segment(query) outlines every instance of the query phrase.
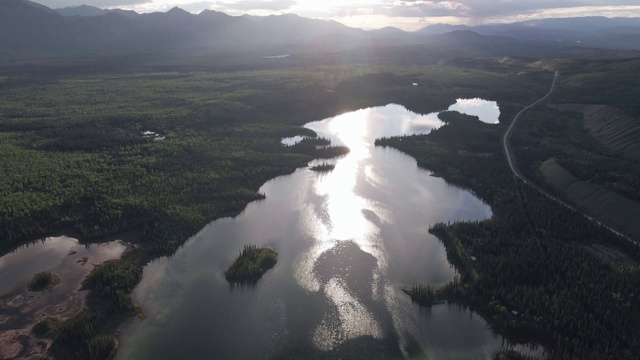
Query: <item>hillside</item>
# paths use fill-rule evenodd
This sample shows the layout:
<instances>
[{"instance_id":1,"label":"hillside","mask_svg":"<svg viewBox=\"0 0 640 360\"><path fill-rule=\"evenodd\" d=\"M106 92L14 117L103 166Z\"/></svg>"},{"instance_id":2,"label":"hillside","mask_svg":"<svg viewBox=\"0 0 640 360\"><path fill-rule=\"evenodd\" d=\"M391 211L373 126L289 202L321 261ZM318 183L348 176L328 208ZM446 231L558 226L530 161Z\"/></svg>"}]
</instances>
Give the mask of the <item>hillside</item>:
<instances>
[{"instance_id":1,"label":"hillside","mask_svg":"<svg viewBox=\"0 0 640 360\"><path fill-rule=\"evenodd\" d=\"M613 49L640 49L640 18L609 18L602 16L587 17L559 18L531 20L504 24L493 24L473 26L440 24L430 25L419 30L415 33L426 35L444 34L453 31L470 30L483 35L506 36L523 41L552 44L562 44L568 46L589 47Z\"/></svg>"},{"instance_id":2,"label":"hillside","mask_svg":"<svg viewBox=\"0 0 640 360\"><path fill-rule=\"evenodd\" d=\"M599 219L603 220L637 239L640 238L640 224L637 220L640 216L640 203L629 199L608 189L603 186L580 180L574 176L557 163L554 159L548 159L541 164L540 170L545 180L550 184L561 194L568 199Z\"/></svg>"},{"instance_id":3,"label":"hillside","mask_svg":"<svg viewBox=\"0 0 640 360\"><path fill-rule=\"evenodd\" d=\"M603 105L579 104L562 104L553 107L562 111L571 111L582 113L584 117L584 125L591 135L605 146L622 154L640 161L640 120L634 118L615 108Z\"/></svg>"}]
</instances>

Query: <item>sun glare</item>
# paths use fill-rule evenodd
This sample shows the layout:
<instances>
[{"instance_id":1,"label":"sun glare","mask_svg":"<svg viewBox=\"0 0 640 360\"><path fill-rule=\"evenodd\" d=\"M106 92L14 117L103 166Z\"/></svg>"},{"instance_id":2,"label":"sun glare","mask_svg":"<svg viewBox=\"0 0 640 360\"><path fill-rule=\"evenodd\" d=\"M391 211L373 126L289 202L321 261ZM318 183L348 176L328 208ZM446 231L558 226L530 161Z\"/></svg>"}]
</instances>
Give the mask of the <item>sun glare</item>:
<instances>
[{"instance_id":1,"label":"sun glare","mask_svg":"<svg viewBox=\"0 0 640 360\"><path fill-rule=\"evenodd\" d=\"M367 241L373 230L372 225L363 215L362 210L369 208L368 201L355 194L355 188L363 160L371 156L371 150L366 142L367 118L370 110L366 109L346 114L335 118L330 126L331 132L335 134L351 151L348 156L338 162L335 169L330 175L319 180L316 186L317 195L327 196L327 207L330 224L330 238L344 240L352 240L362 247Z\"/></svg>"}]
</instances>

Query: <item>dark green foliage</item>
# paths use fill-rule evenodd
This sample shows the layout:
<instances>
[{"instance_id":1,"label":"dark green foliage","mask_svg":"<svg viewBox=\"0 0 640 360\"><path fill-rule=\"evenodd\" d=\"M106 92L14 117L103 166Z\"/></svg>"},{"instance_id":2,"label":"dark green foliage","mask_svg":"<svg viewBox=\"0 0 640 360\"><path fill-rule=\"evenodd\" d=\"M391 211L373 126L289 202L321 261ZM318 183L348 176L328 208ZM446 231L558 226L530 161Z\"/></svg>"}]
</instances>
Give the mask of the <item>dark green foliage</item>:
<instances>
[{"instance_id":1,"label":"dark green foliage","mask_svg":"<svg viewBox=\"0 0 640 360\"><path fill-rule=\"evenodd\" d=\"M239 256L234 261L230 267L225 272L225 278L231 283L248 283L257 281L265 272L274 267L278 259L278 255L275 250L268 248L259 248L255 245L244 245L243 250L239 252Z\"/></svg>"},{"instance_id":2,"label":"dark green foliage","mask_svg":"<svg viewBox=\"0 0 640 360\"><path fill-rule=\"evenodd\" d=\"M115 337L111 334L99 333L100 324L109 318L107 313L100 313L84 310L79 314L65 321L60 325L55 333L54 342L52 347L52 351L56 358L75 359L103 360L112 358L115 352L117 343Z\"/></svg>"},{"instance_id":3,"label":"dark green foliage","mask_svg":"<svg viewBox=\"0 0 640 360\"><path fill-rule=\"evenodd\" d=\"M293 152L304 154L313 155L317 158L330 158L346 154L350 151L347 147L341 146L330 146L330 140L323 138L311 138L307 137L296 144L288 147Z\"/></svg>"},{"instance_id":4,"label":"dark green foliage","mask_svg":"<svg viewBox=\"0 0 640 360\"><path fill-rule=\"evenodd\" d=\"M315 132L299 127L305 123L359 108L396 102L408 106L411 110L426 113L446 107L458 97L481 96L492 98L497 94L509 99L526 98L528 90L545 83L526 73L515 75L515 68L491 64L491 71L440 66L408 67L346 65L342 66L219 73L152 73L105 75L74 74L25 76L9 74L5 81L12 86L0 87L0 140L1 162L0 194L4 200L0 205L0 249L9 249L28 239L62 229L73 228L84 237L97 239L126 230L143 229L143 239L153 242L152 248L160 254L170 254L189 236L214 218L238 214L248 202L260 198L259 187L271 178L292 172L315 158L328 158L345 154L349 149L329 145L327 139L317 139ZM281 137L303 135L309 137L295 146L287 147L280 143ZM167 137L163 142L142 137L142 131L155 131ZM415 81L431 85L416 87L410 84ZM527 82L527 92L516 85ZM487 83L495 84L494 88L486 88Z\"/></svg>"},{"instance_id":5,"label":"dark green foliage","mask_svg":"<svg viewBox=\"0 0 640 360\"><path fill-rule=\"evenodd\" d=\"M142 275L142 267L150 258L140 250L130 250L120 259L106 262L96 267L83 283L83 288L91 291L88 301L88 308L79 314L62 322L55 333L52 352L62 358L87 359L109 359L117 347L112 328L129 316L136 314L138 310L131 297L131 292L141 279Z\"/></svg>"},{"instance_id":6,"label":"dark green foliage","mask_svg":"<svg viewBox=\"0 0 640 360\"><path fill-rule=\"evenodd\" d=\"M411 289L404 291L411 297L412 301L424 306L430 306L442 303L448 300L454 300L462 294L462 291L458 279L454 279L454 281L443 286L437 287L421 284L417 285L413 285Z\"/></svg>"},{"instance_id":7,"label":"dark green foliage","mask_svg":"<svg viewBox=\"0 0 640 360\"><path fill-rule=\"evenodd\" d=\"M32 329L32 333L39 337L53 338L56 332L60 325L60 320L51 317L47 317L35 324Z\"/></svg>"},{"instance_id":8,"label":"dark green foliage","mask_svg":"<svg viewBox=\"0 0 640 360\"><path fill-rule=\"evenodd\" d=\"M146 263L147 257L141 250L130 250L120 259L108 261L97 266L83 282L83 289L92 290L91 295L91 300L100 302L103 311L121 311L136 312L136 307L131 298L130 294L142 277L142 265Z\"/></svg>"},{"instance_id":9,"label":"dark green foliage","mask_svg":"<svg viewBox=\"0 0 640 360\"><path fill-rule=\"evenodd\" d=\"M64 321L59 327L54 338L54 342L52 348L52 352L58 356L55 357L74 359L91 359L91 352L89 344L92 338L96 336L100 321L99 315L88 310L85 310L80 313Z\"/></svg>"},{"instance_id":10,"label":"dark green foliage","mask_svg":"<svg viewBox=\"0 0 640 360\"><path fill-rule=\"evenodd\" d=\"M467 122L480 121L478 117L462 114L456 111L443 111L438 114L438 118L444 122L450 124L456 122Z\"/></svg>"},{"instance_id":11,"label":"dark green foliage","mask_svg":"<svg viewBox=\"0 0 640 360\"><path fill-rule=\"evenodd\" d=\"M554 103L572 103L605 104L619 108L637 118L640 114L640 104L637 100L640 96L640 90L637 85L640 81L640 73L638 69L640 65L640 59L617 60L586 61L570 60L551 60L550 65L559 70L562 75L561 85L554 96Z\"/></svg>"},{"instance_id":12,"label":"dark green foliage","mask_svg":"<svg viewBox=\"0 0 640 360\"><path fill-rule=\"evenodd\" d=\"M310 166L310 170L315 171L324 172L328 171L332 171L335 167L335 166L336 165L324 162L318 165Z\"/></svg>"},{"instance_id":13,"label":"dark green foliage","mask_svg":"<svg viewBox=\"0 0 640 360\"><path fill-rule=\"evenodd\" d=\"M28 291L42 291L53 288L54 286L58 284L61 280L59 276L48 271L43 271L45 272L40 272L34 275L27 287Z\"/></svg>"},{"instance_id":14,"label":"dark green foliage","mask_svg":"<svg viewBox=\"0 0 640 360\"><path fill-rule=\"evenodd\" d=\"M432 230L445 244L449 258L463 274L453 296L444 297L469 305L489 320L492 326L507 336L518 340L535 341L551 349L549 359L635 359L640 345L637 335L640 330L640 270L636 267L621 271L608 265L584 249L584 244L603 243L625 250L628 254L640 257L639 248L551 200L534 189L514 180L501 151L500 136L505 126L492 126L475 123L453 122L425 136L417 136L380 140L378 144L395 147L415 157L420 165L432 170L450 182L470 189L492 207L494 214L489 221L435 225ZM427 304L440 296L439 289L417 287L417 293L424 292ZM540 148L526 142L517 145L533 152ZM469 261L472 255L477 261Z\"/></svg>"},{"instance_id":15,"label":"dark green foliage","mask_svg":"<svg viewBox=\"0 0 640 360\"><path fill-rule=\"evenodd\" d=\"M538 359L537 357L533 356L524 355L514 350L506 349L498 352L493 356L493 360L534 360Z\"/></svg>"},{"instance_id":16,"label":"dark green foliage","mask_svg":"<svg viewBox=\"0 0 640 360\"><path fill-rule=\"evenodd\" d=\"M116 346L117 342L114 336L109 334L102 334L97 336L93 337L90 343L90 355L91 359L107 359L111 358L114 354L116 350Z\"/></svg>"}]
</instances>

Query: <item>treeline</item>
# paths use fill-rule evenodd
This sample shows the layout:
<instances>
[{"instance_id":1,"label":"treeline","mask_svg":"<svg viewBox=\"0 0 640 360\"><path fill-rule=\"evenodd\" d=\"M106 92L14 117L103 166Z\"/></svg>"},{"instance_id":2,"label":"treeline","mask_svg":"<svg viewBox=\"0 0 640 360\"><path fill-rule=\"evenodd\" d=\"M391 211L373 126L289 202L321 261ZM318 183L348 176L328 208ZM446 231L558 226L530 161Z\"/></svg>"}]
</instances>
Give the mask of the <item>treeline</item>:
<instances>
[{"instance_id":1,"label":"treeline","mask_svg":"<svg viewBox=\"0 0 640 360\"><path fill-rule=\"evenodd\" d=\"M411 289L405 289L404 291L411 297L414 302L424 306L431 306L443 303L449 300L454 301L464 295L457 277L451 282L441 286L434 286L422 284L413 285Z\"/></svg>"},{"instance_id":2,"label":"treeline","mask_svg":"<svg viewBox=\"0 0 640 360\"><path fill-rule=\"evenodd\" d=\"M310 155L316 158L321 158L325 159L345 155L349 152L349 148L342 146L335 146L331 145L331 141L328 139L320 137L321 138L315 137L314 138L308 137L302 138L302 140L295 144L287 147L291 152Z\"/></svg>"},{"instance_id":3,"label":"treeline","mask_svg":"<svg viewBox=\"0 0 640 360\"><path fill-rule=\"evenodd\" d=\"M507 166L501 148L500 137L507 124L495 127L470 122L449 124L428 135L378 141L379 145L392 146L415 157L419 165L435 172L450 182L469 189L490 205L495 214L487 221L435 225L432 230L445 244L448 256L463 274L457 286L447 289L447 297L467 305L487 318L493 327L509 338L520 341L535 341L549 349L549 359L636 359L640 346L640 339L636 336L640 330L640 273L639 267L615 268L585 249L590 243L620 248L629 256L640 259L640 253L636 247L541 194L536 190L515 180ZM417 285L416 294L424 293L428 302L441 291ZM534 145L522 143L518 146Z\"/></svg>"},{"instance_id":4,"label":"treeline","mask_svg":"<svg viewBox=\"0 0 640 360\"><path fill-rule=\"evenodd\" d=\"M51 351L58 357L63 358L94 359L108 359L113 357L117 348L117 341L113 334L109 332L105 333L100 330L104 327L103 323L116 320L108 317L114 313L85 309L80 313L66 320L57 326L52 337L54 341Z\"/></svg>"}]
</instances>

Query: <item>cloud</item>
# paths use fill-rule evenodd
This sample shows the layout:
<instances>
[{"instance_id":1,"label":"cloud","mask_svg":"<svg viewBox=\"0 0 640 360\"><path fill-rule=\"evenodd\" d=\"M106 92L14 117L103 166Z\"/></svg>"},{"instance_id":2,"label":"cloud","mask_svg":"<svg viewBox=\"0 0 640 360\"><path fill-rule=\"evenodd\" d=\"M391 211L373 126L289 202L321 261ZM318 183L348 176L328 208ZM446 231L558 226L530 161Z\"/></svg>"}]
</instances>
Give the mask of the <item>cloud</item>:
<instances>
[{"instance_id":1,"label":"cloud","mask_svg":"<svg viewBox=\"0 0 640 360\"><path fill-rule=\"evenodd\" d=\"M215 7L215 3L210 1L198 1L200 2L183 3L174 5L188 12L195 13L199 13L204 10L207 9L211 9Z\"/></svg>"},{"instance_id":2,"label":"cloud","mask_svg":"<svg viewBox=\"0 0 640 360\"><path fill-rule=\"evenodd\" d=\"M361 2L353 2L337 5L325 10L325 15L331 17L348 17L368 15L379 15L391 17L413 17L417 18L430 17L457 16L461 16L467 13L469 9L463 4L453 1L363 1Z\"/></svg>"},{"instance_id":3,"label":"cloud","mask_svg":"<svg viewBox=\"0 0 640 360\"><path fill-rule=\"evenodd\" d=\"M593 8L611 8L638 5L637 0L496 0L492 1L482 0L386 0L370 1L362 0L358 2L349 2L342 4L338 4L327 10L327 17L347 17L367 15L380 15L390 17L428 18L447 17L452 17L477 21L520 16L528 16L539 13L549 13L549 11L574 8L578 9Z\"/></svg>"},{"instance_id":4,"label":"cloud","mask_svg":"<svg viewBox=\"0 0 640 360\"><path fill-rule=\"evenodd\" d=\"M34 0L37 2L50 8L54 9L68 7L72 6L87 5L96 7L101 8L112 8L121 6L125 6L142 4L152 2L152 0Z\"/></svg>"},{"instance_id":5,"label":"cloud","mask_svg":"<svg viewBox=\"0 0 640 360\"><path fill-rule=\"evenodd\" d=\"M608 16L640 16L640 8L637 0L448 0L271 0L32 0L53 8L59 8L84 4L104 8L120 7L141 12L166 11L172 7L177 6L193 13L197 13L205 9L212 9L234 15L250 14L255 15L266 15L277 13L292 12L303 16L338 20L342 22L357 18L363 21L388 22L392 21L406 23L413 20L416 24L422 22L477 23L500 22L546 17L561 17L603 15Z\"/></svg>"},{"instance_id":6,"label":"cloud","mask_svg":"<svg viewBox=\"0 0 640 360\"><path fill-rule=\"evenodd\" d=\"M385 15L392 16L424 17L443 16L452 16L473 19L491 18L508 16L525 15L548 10L581 7L602 7L638 5L637 0L498 0L494 1L480 0L405 0L401 1L384 1L388 6L378 7L379 11Z\"/></svg>"}]
</instances>

